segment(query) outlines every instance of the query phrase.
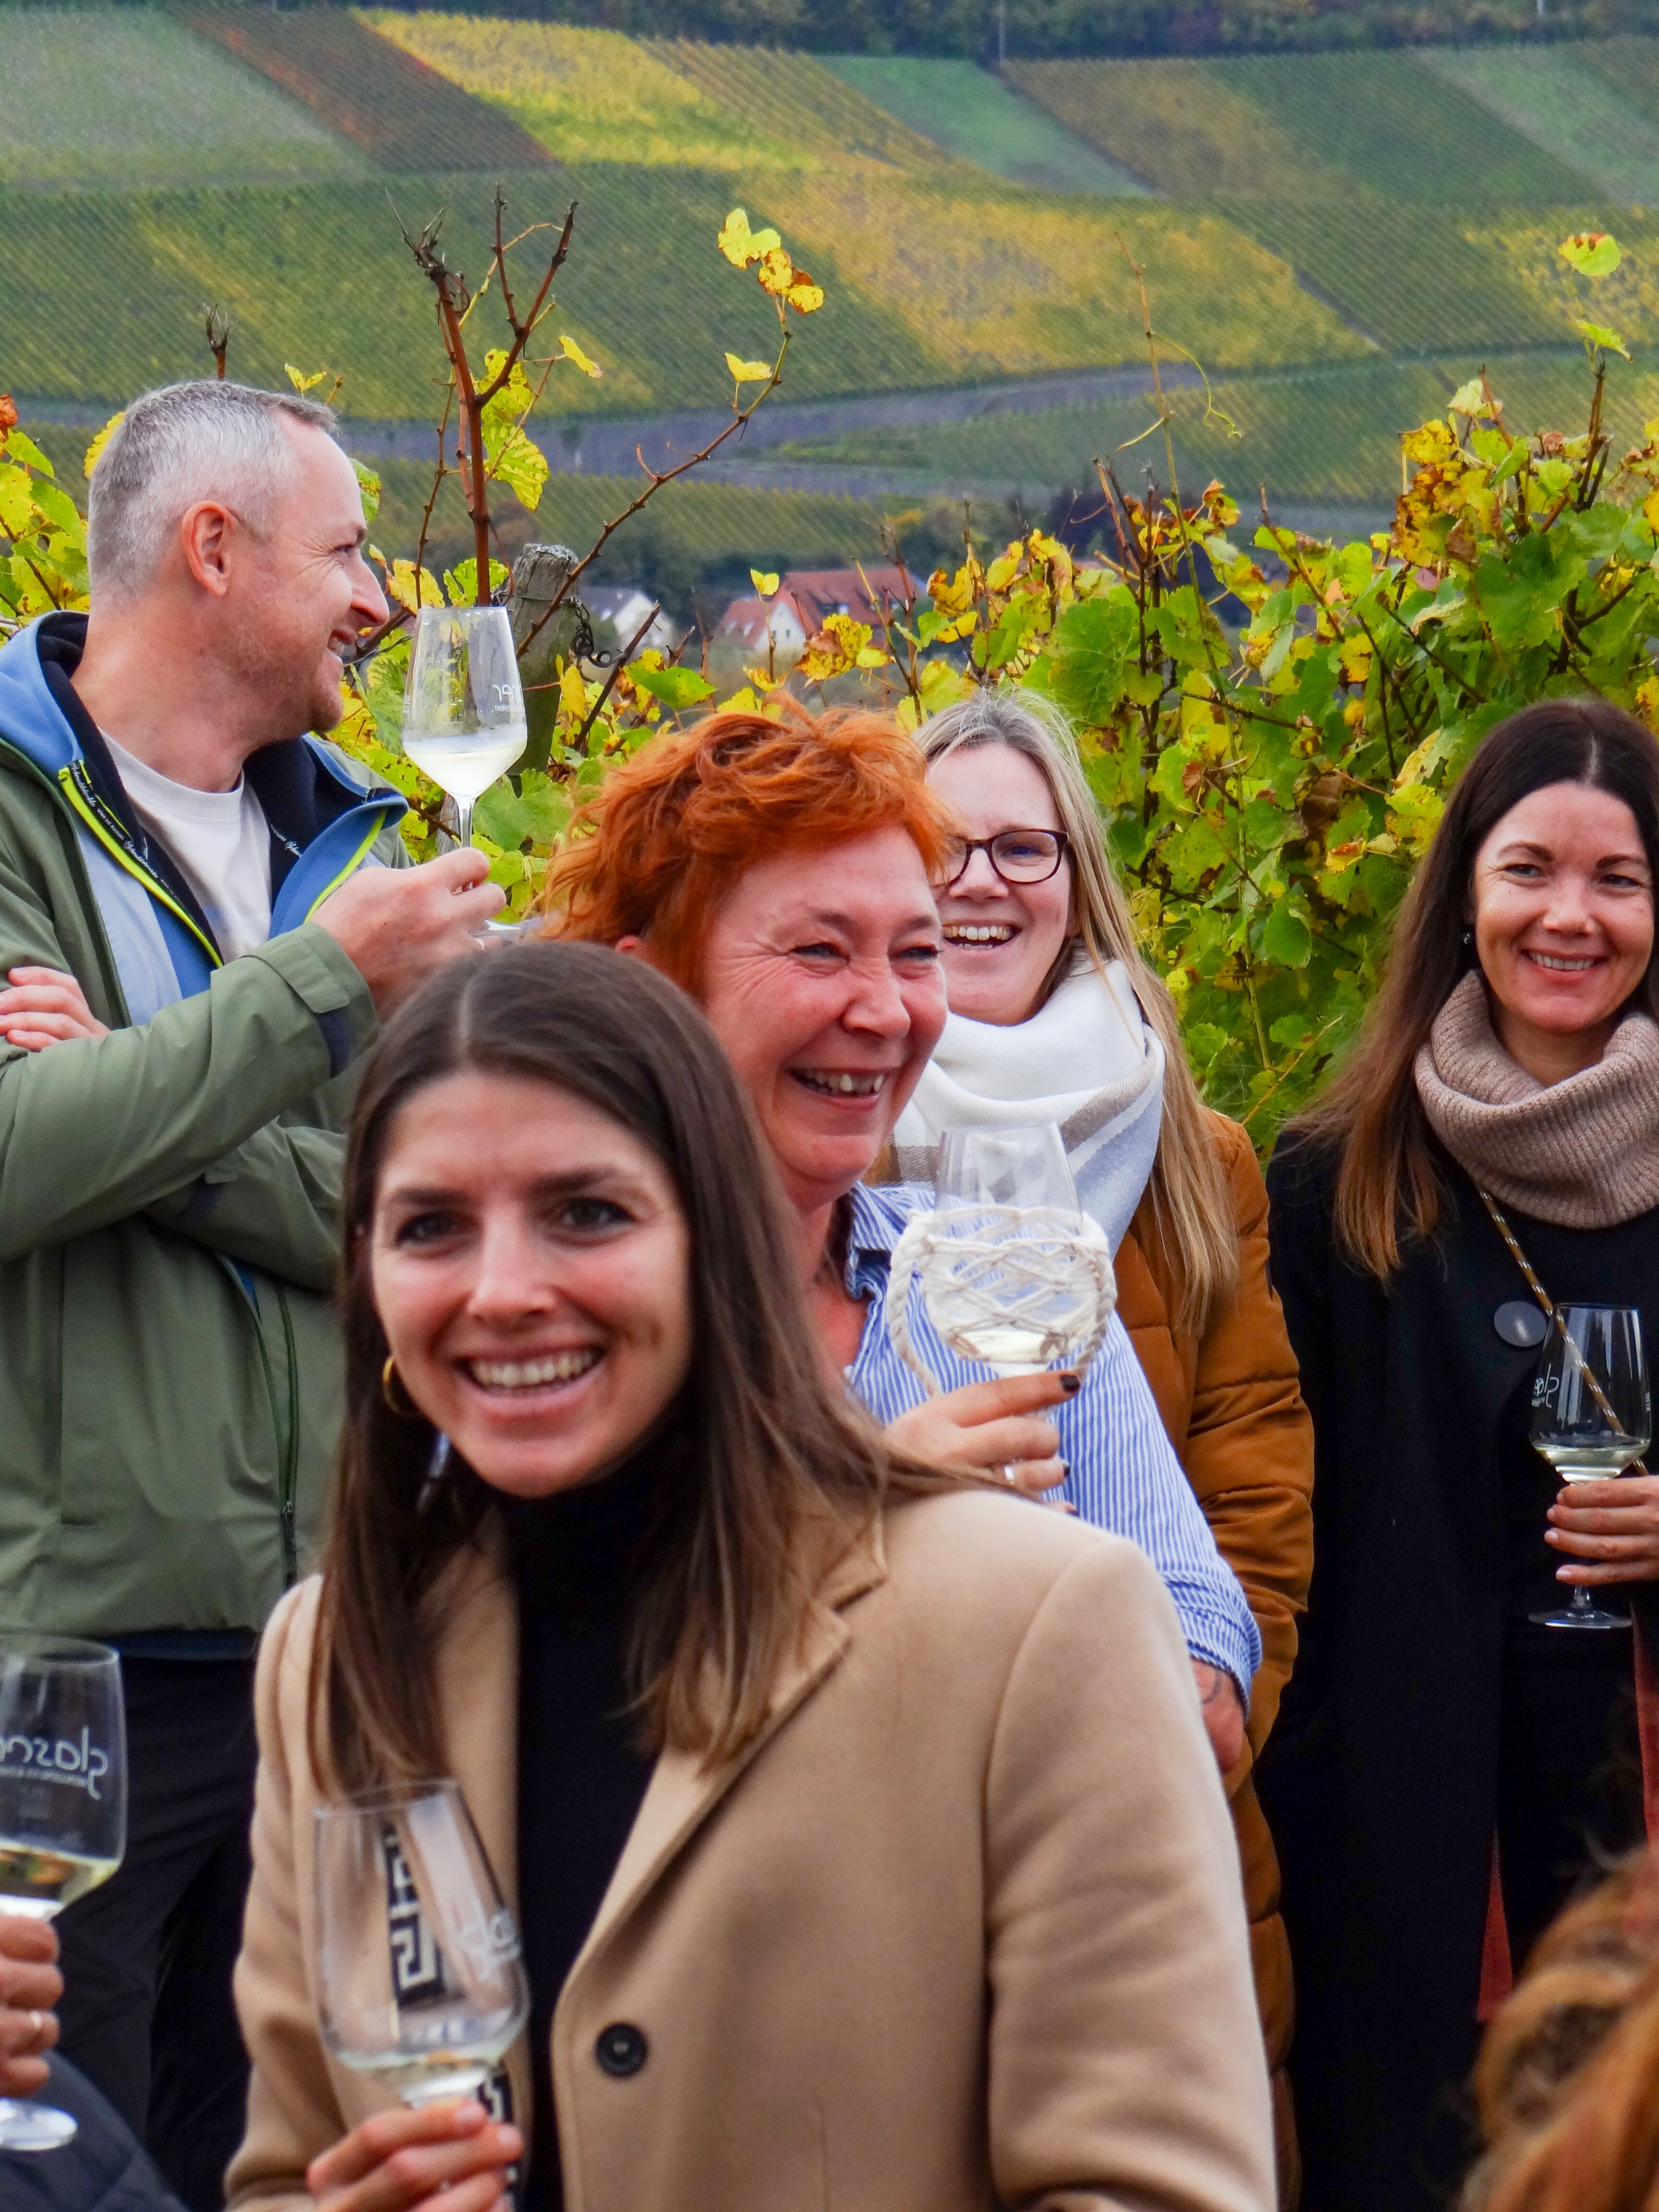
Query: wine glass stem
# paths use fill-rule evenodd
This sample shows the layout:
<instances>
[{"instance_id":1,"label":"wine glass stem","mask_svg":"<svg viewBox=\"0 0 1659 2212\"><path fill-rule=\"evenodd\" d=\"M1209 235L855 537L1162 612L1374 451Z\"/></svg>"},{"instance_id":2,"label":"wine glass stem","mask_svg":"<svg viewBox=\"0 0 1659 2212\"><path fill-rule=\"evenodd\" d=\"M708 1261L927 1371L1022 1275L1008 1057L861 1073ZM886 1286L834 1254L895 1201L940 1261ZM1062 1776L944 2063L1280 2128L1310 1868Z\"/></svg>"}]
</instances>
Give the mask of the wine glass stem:
<instances>
[{"instance_id":1,"label":"wine glass stem","mask_svg":"<svg viewBox=\"0 0 1659 2212\"><path fill-rule=\"evenodd\" d=\"M456 836L458 847L465 848L471 845L472 821L475 801L457 799L456 803L458 823Z\"/></svg>"},{"instance_id":2,"label":"wine glass stem","mask_svg":"<svg viewBox=\"0 0 1659 2212\"><path fill-rule=\"evenodd\" d=\"M1585 1585L1578 1584L1574 1587L1570 1608L1574 1613L1587 1613L1592 1610L1592 1603L1589 1589Z\"/></svg>"}]
</instances>

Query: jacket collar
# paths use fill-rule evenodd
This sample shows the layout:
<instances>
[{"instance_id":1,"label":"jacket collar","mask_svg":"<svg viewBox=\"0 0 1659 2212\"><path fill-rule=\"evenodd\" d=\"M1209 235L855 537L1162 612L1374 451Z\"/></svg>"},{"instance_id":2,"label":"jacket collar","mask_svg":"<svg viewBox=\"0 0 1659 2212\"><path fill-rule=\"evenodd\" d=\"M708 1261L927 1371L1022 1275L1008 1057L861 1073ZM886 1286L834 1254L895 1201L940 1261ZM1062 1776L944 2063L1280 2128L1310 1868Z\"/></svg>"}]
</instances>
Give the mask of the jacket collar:
<instances>
[{"instance_id":1,"label":"jacket collar","mask_svg":"<svg viewBox=\"0 0 1659 2212\"><path fill-rule=\"evenodd\" d=\"M167 855L143 836L100 732L74 694L70 679L85 643L86 616L60 613L41 617L0 648L0 764L9 749L51 784L108 863L143 886L156 908L182 997L204 989L222 956L192 896ZM374 840L408 811L400 793L368 776L336 749L309 734L274 744L252 757L246 770L272 830L272 936L297 927L365 858ZM112 909L99 897L107 926Z\"/></svg>"},{"instance_id":2,"label":"jacket collar","mask_svg":"<svg viewBox=\"0 0 1659 2212\"><path fill-rule=\"evenodd\" d=\"M517 1914L521 1887L518 1856L518 1606L501 1523L494 1517L448 1574L434 1662L439 1709L454 1772L505 1896ZM888 1574L881 1519L877 1516L833 1561L810 1609L797 1651L778 1676L762 1729L738 1757L712 1768L694 1753L670 1749L659 1754L634 1825L558 2005L563 2010L572 1990L743 1773L836 1667L853 1638L843 1612L858 1598L884 1582ZM526 2051L522 2040L507 2057L515 2112L524 2122L533 2109Z\"/></svg>"}]
</instances>

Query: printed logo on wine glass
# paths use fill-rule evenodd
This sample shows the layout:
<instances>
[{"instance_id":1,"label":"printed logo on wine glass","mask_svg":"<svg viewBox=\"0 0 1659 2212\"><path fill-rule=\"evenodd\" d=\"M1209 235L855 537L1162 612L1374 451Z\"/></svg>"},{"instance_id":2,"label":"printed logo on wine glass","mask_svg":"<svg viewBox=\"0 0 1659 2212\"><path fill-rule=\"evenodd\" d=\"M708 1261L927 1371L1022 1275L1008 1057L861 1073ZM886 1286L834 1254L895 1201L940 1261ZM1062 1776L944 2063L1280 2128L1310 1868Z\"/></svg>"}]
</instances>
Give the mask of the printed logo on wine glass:
<instances>
[{"instance_id":1,"label":"printed logo on wine glass","mask_svg":"<svg viewBox=\"0 0 1659 2212\"><path fill-rule=\"evenodd\" d=\"M523 712L523 696L520 685L514 681L494 684L491 688L496 709L502 714L515 716Z\"/></svg>"},{"instance_id":2,"label":"printed logo on wine glass","mask_svg":"<svg viewBox=\"0 0 1659 2212\"><path fill-rule=\"evenodd\" d=\"M107 1753L91 1744L89 1730L83 1728L78 1739L34 1737L14 1734L0 1740L0 1770L10 1776L21 1776L82 1790L94 1802L101 1802L99 1785L110 1769Z\"/></svg>"},{"instance_id":3,"label":"printed logo on wine glass","mask_svg":"<svg viewBox=\"0 0 1659 2212\"><path fill-rule=\"evenodd\" d=\"M461 1947L477 1969L487 1970L496 1962L520 1957L520 1947L512 1914L505 1907L488 1920L475 1918L462 1924L457 1931Z\"/></svg>"},{"instance_id":4,"label":"printed logo on wine glass","mask_svg":"<svg viewBox=\"0 0 1659 2212\"><path fill-rule=\"evenodd\" d=\"M1532 1403L1534 1407L1554 1403L1559 1395L1562 1377L1557 1372L1540 1372L1534 1379Z\"/></svg>"},{"instance_id":5,"label":"printed logo on wine glass","mask_svg":"<svg viewBox=\"0 0 1659 2212\"><path fill-rule=\"evenodd\" d=\"M413 1878L394 1830L389 1826L382 1832L382 1847L386 1878L390 1954L394 1998L401 2006L439 1999L446 1993L442 1955L423 1912Z\"/></svg>"}]
</instances>

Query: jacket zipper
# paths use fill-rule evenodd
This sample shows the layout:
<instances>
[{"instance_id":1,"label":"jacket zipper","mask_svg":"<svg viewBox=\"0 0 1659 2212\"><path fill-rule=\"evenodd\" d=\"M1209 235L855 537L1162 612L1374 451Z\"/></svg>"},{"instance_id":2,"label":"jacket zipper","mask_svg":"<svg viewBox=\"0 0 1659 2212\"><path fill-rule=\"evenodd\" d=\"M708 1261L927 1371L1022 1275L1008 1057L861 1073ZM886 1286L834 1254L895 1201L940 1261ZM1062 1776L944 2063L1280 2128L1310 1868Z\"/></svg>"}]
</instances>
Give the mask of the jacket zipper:
<instances>
[{"instance_id":1,"label":"jacket zipper","mask_svg":"<svg viewBox=\"0 0 1659 2212\"><path fill-rule=\"evenodd\" d=\"M59 781L70 807L117 863L142 884L145 890L189 929L216 969L223 964L220 951L167 889L139 860L113 817L109 815L78 763L60 771Z\"/></svg>"}]
</instances>

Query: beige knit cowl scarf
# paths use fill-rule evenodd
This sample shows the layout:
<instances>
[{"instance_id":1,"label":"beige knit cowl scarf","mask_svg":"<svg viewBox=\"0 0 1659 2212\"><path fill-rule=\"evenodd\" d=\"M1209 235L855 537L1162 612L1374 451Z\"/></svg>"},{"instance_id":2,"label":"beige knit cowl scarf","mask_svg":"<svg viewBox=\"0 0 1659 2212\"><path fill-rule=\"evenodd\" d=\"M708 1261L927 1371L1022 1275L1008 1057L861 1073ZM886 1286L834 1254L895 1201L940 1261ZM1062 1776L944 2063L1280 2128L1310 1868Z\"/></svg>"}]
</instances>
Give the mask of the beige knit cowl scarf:
<instances>
[{"instance_id":1,"label":"beige knit cowl scarf","mask_svg":"<svg viewBox=\"0 0 1659 2212\"><path fill-rule=\"evenodd\" d=\"M1493 1030L1484 979L1477 969L1464 976L1440 1012L1414 1065L1417 1090L1430 1124L1458 1164L1498 1200L1543 1222L1578 1231L1615 1226L1659 1206L1659 1025L1644 1014L1631 1013L1618 1025L1599 1063L1553 1085L1543 1086L1508 1056Z\"/></svg>"}]
</instances>

